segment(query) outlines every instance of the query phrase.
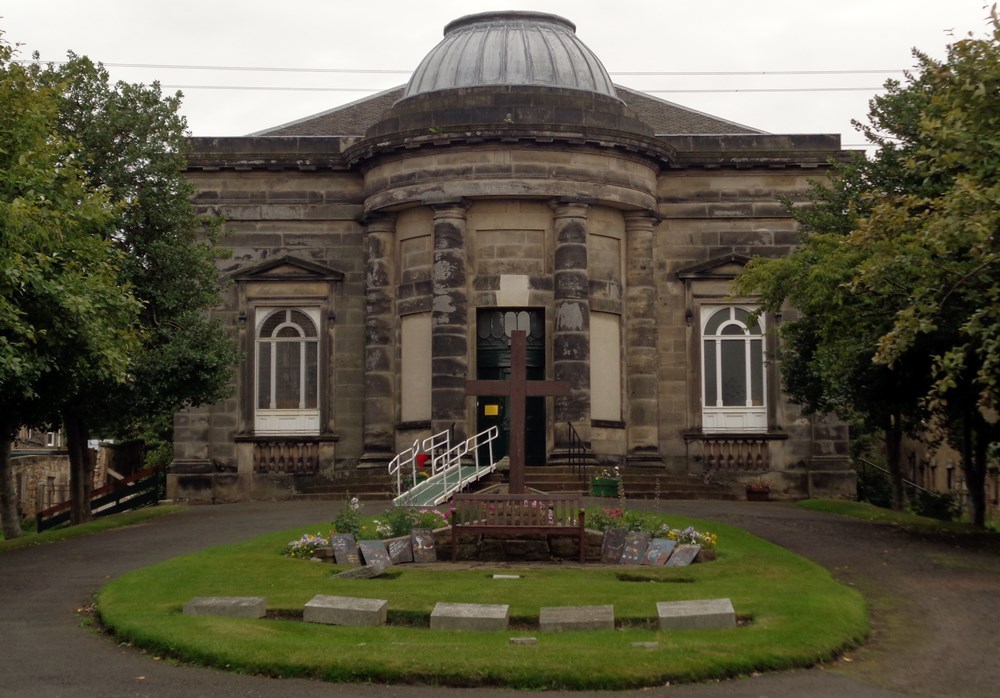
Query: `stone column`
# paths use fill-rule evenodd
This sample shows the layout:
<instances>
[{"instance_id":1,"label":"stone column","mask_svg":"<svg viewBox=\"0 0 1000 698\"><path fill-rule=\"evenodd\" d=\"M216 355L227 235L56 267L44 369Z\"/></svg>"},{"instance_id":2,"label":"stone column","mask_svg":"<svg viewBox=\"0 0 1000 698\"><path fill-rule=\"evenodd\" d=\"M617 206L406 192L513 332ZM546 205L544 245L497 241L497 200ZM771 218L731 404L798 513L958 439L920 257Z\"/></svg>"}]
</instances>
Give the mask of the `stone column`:
<instances>
[{"instance_id":1,"label":"stone column","mask_svg":"<svg viewBox=\"0 0 1000 698\"><path fill-rule=\"evenodd\" d=\"M455 442L466 438L466 381L469 377L468 368L468 342L469 322L465 240L467 219L465 202L458 201L433 205L433 277L432 320L432 433L437 433L455 425Z\"/></svg>"},{"instance_id":2,"label":"stone column","mask_svg":"<svg viewBox=\"0 0 1000 698\"><path fill-rule=\"evenodd\" d=\"M395 307L395 217L391 215L374 214L365 219L364 253L365 257L365 330L363 448L362 464L381 468L395 456L396 355L397 345Z\"/></svg>"},{"instance_id":3,"label":"stone column","mask_svg":"<svg viewBox=\"0 0 1000 698\"><path fill-rule=\"evenodd\" d=\"M555 240L554 263L553 370L553 379L569 381L572 393L567 397L556 397L554 413L555 429L555 450L561 452L569 447L567 422L571 423L584 442L589 445L591 429L590 368L590 315L587 234L588 204L562 200L552 204Z\"/></svg>"},{"instance_id":4,"label":"stone column","mask_svg":"<svg viewBox=\"0 0 1000 698\"><path fill-rule=\"evenodd\" d=\"M627 445L627 464L663 463L659 451L658 425L657 332L655 317L656 292L653 268L653 230L656 220L654 214L642 210L624 214L626 238L626 294L625 298L626 370L628 408Z\"/></svg>"}]
</instances>

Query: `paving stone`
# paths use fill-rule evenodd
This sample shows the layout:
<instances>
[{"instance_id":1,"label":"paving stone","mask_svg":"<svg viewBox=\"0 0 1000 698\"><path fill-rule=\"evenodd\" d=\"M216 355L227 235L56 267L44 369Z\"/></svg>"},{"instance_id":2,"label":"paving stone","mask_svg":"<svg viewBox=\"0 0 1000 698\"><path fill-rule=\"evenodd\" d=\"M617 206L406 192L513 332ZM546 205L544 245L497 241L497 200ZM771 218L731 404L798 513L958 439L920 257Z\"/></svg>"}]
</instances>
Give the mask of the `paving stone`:
<instances>
[{"instance_id":1,"label":"paving stone","mask_svg":"<svg viewBox=\"0 0 1000 698\"><path fill-rule=\"evenodd\" d=\"M488 631L507 630L509 619L509 606L505 604L499 605L449 603L439 602L435 605L430 617L430 629L445 630Z\"/></svg>"},{"instance_id":2,"label":"paving stone","mask_svg":"<svg viewBox=\"0 0 1000 698\"><path fill-rule=\"evenodd\" d=\"M660 630L702 629L713 628L728 628L736 626L735 612L730 599L693 600L657 603Z\"/></svg>"},{"instance_id":3,"label":"paving stone","mask_svg":"<svg viewBox=\"0 0 1000 698\"><path fill-rule=\"evenodd\" d=\"M183 610L184 615L199 616L218 616L256 618L264 617L266 610L266 597L194 597L184 605Z\"/></svg>"},{"instance_id":4,"label":"paving stone","mask_svg":"<svg viewBox=\"0 0 1000 698\"><path fill-rule=\"evenodd\" d=\"M354 626L374 626L386 624L388 600L338 596L316 595L305 605L303 619L307 622L337 625Z\"/></svg>"},{"instance_id":5,"label":"paving stone","mask_svg":"<svg viewBox=\"0 0 1000 698\"><path fill-rule=\"evenodd\" d=\"M587 630L614 629L614 611L612 605L594 605L586 606L544 607L540 609L539 624L542 631L553 632Z\"/></svg>"}]
</instances>

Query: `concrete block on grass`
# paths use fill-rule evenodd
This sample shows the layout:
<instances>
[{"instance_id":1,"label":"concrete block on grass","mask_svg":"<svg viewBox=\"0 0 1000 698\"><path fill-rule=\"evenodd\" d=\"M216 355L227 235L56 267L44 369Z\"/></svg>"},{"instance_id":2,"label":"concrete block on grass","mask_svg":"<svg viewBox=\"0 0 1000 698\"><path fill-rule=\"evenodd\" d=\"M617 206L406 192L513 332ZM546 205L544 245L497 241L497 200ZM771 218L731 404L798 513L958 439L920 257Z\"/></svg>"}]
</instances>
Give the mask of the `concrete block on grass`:
<instances>
[{"instance_id":1,"label":"concrete block on grass","mask_svg":"<svg viewBox=\"0 0 1000 698\"><path fill-rule=\"evenodd\" d=\"M509 622L509 606L505 604L500 605L450 603L437 602L430 616L430 628L438 630L488 631L506 630Z\"/></svg>"},{"instance_id":2,"label":"concrete block on grass","mask_svg":"<svg viewBox=\"0 0 1000 698\"><path fill-rule=\"evenodd\" d=\"M695 600L656 603L659 620L659 626L661 630L703 629L730 628L736 626L735 611L729 598L721 599Z\"/></svg>"},{"instance_id":3,"label":"concrete block on grass","mask_svg":"<svg viewBox=\"0 0 1000 698\"><path fill-rule=\"evenodd\" d=\"M376 626L385 624L387 616L387 600L338 596L316 595L304 607L303 619L307 622L326 624L350 626Z\"/></svg>"},{"instance_id":4,"label":"concrete block on grass","mask_svg":"<svg viewBox=\"0 0 1000 698\"><path fill-rule=\"evenodd\" d=\"M552 632L592 630L614 630L614 611L612 605L594 605L586 606L545 607L540 609L539 624L541 631Z\"/></svg>"},{"instance_id":5,"label":"concrete block on grass","mask_svg":"<svg viewBox=\"0 0 1000 698\"><path fill-rule=\"evenodd\" d=\"M194 597L185 604L183 608L184 615L197 616L221 616L230 617L261 618L265 616L266 610L266 597Z\"/></svg>"}]
</instances>

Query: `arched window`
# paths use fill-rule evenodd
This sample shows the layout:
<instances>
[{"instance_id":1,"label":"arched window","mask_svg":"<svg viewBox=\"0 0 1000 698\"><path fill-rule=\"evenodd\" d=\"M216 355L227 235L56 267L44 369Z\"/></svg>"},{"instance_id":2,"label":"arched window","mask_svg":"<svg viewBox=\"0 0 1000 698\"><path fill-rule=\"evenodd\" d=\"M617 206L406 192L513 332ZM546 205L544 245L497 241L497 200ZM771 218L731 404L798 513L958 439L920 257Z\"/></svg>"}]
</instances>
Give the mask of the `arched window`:
<instances>
[{"instance_id":1,"label":"arched window","mask_svg":"<svg viewBox=\"0 0 1000 698\"><path fill-rule=\"evenodd\" d=\"M763 432L767 429L763 316L751 322L753 308L738 306L707 306L702 309L703 429L707 432Z\"/></svg>"},{"instance_id":2,"label":"arched window","mask_svg":"<svg viewBox=\"0 0 1000 698\"><path fill-rule=\"evenodd\" d=\"M255 432L261 434L317 434L319 430L319 337L318 332L319 310L307 308L261 308L257 312L255 351L256 380L255 395Z\"/></svg>"}]
</instances>

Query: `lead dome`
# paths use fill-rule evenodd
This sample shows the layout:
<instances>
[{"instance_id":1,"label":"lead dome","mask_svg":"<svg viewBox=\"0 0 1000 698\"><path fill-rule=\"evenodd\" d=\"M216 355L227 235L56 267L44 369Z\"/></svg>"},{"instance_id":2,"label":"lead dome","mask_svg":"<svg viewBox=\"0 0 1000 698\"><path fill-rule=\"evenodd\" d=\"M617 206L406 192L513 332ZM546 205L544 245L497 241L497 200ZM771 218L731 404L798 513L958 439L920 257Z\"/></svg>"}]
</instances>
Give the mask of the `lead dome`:
<instances>
[{"instance_id":1,"label":"lead dome","mask_svg":"<svg viewBox=\"0 0 1000 698\"><path fill-rule=\"evenodd\" d=\"M429 52L415 71L404 92L403 99L426 93L461 88L492 86L531 86L570 89L595 93L618 99L611 79L600 60L576 35L574 23L555 15L536 12L490 12L465 16L451 22L445 27L443 40Z\"/></svg>"}]
</instances>

